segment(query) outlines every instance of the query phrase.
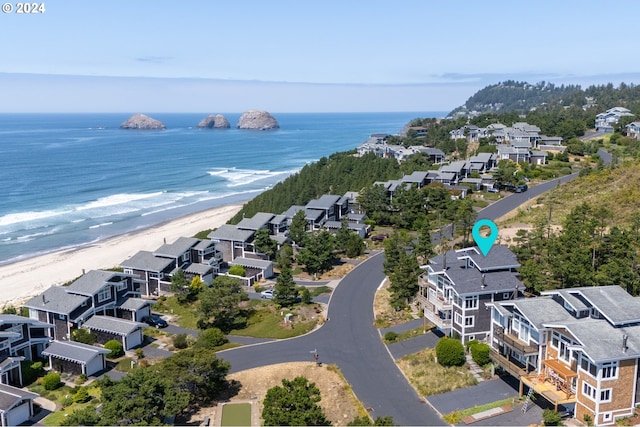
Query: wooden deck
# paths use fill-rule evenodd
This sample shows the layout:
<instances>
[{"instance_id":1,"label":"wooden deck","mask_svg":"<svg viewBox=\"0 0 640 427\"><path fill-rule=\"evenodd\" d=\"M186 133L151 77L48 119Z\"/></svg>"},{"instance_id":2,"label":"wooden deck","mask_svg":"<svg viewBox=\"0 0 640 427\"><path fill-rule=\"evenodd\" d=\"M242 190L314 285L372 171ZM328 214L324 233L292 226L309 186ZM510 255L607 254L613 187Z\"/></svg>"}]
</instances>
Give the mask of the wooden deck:
<instances>
[{"instance_id":1,"label":"wooden deck","mask_svg":"<svg viewBox=\"0 0 640 427\"><path fill-rule=\"evenodd\" d=\"M576 396L570 390L566 390L558 384L553 383L550 378L545 378L541 375L530 375L520 377L520 394L522 397L523 393L522 386L523 384L533 389L537 393L554 405L556 411L558 407L557 406L576 402Z\"/></svg>"}]
</instances>

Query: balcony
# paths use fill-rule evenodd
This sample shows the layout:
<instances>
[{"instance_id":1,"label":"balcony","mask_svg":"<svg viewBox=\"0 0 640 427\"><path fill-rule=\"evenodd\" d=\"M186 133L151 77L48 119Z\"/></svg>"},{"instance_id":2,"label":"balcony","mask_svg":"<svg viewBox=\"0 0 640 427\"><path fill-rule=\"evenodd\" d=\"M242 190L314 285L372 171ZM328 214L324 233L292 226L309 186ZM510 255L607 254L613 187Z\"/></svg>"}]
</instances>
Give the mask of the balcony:
<instances>
[{"instance_id":1,"label":"balcony","mask_svg":"<svg viewBox=\"0 0 640 427\"><path fill-rule=\"evenodd\" d=\"M435 312L431 311L428 308L424 310L424 314L428 321L429 321L436 325L436 327L443 331L451 328L451 319L445 319L441 318L437 311Z\"/></svg>"},{"instance_id":2,"label":"balcony","mask_svg":"<svg viewBox=\"0 0 640 427\"><path fill-rule=\"evenodd\" d=\"M502 327L496 327L495 332L495 337L503 344L513 349L522 355L529 355L538 353L539 347L537 344L528 344L521 340L516 336L510 333L506 333Z\"/></svg>"},{"instance_id":3,"label":"balcony","mask_svg":"<svg viewBox=\"0 0 640 427\"><path fill-rule=\"evenodd\" d=\"M530 374L520 363L510 359L507 355L503 355L495 348L491 347L490 353L492 360L496 363L511 375L516 378L520 378L526 376Z\"/></svg>"}]
</instances>

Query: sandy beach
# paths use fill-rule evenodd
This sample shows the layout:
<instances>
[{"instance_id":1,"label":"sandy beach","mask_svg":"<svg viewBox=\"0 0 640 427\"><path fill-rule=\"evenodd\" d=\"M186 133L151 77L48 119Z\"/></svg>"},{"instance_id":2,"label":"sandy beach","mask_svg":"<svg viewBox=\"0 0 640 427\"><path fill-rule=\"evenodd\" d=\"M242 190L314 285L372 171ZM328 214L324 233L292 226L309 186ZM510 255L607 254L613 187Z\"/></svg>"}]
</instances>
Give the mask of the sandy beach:
<instances>
[{"instance_id":1,"label":"sandy beach","mask_svg":"<svg viewBox=\"0 0 640 427\"><path fill-rule=\"evenodd\" d=\"M88 270L114 267L140 250L152 251L158 249L164 242L171 243L180 237L190 237L203 230L216 228L225 223L241 209L242 205L230 205L193 214L149 228L115 237L87 246L55 252L0 267L0 307L10 304L17 306L29 298L38 294L52 285L60 285L81 275L83 270Z\"/></svg>"}]
</instances>

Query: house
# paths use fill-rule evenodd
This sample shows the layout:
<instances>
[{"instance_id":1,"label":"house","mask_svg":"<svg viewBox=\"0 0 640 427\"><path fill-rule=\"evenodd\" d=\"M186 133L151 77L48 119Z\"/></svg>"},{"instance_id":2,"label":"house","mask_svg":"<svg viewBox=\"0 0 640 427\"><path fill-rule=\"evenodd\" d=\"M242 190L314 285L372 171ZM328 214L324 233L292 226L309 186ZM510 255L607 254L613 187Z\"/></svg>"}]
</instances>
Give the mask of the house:
<instances>
[{"instance_id":1,"label":"house","mask_svg":"<svg viewBox=\"0 0 640 427\"><path fill-rule=\"evenodd\" d=\"M50 330L53 340L69 340L71 331L93 315L98 314L116 316L118 302L124 302L127 298L140 296L136 282L131 274L99 270L91 270L66 287L52 286L39 295L26 302L23 306L29 309L29 318L53 325Z\"/></svg>"},{"instance_id":2,"label":"house","mask_svg":"<svg viewBox=\"0 0 640 427\"><path fill-rule=\"evenodd\" d=\"M250 230L254 232L263 229L270 229L270 223L276 215L269 213L260 212L255 214L252 218L244 218L235 226L239 229L246 230Z\"/></svg>"},{"instance_id":3,"label":"house","mask_svg":"<svg viewBox=\"0 0 640 427\"><path fill-rule=\"evenodd\" d=\"M158 296L165 292L170 292L170 277L171 273L174 269L174 260L167 258L157 256L153 253L148 251L139 251L131 257L120 263L125 273L130 274L135 277L135 280L138 285L142 295L147 296Z\"/></svg>"},{"instance_id":4,"label":"house","mask_svg":"<svg viewBox=\"0 0 640 427\"><path fill-rule=\"evenodd\" d=\"M152 254L155 256L172 260L173 269L171 270L170 275L175 274L179 268L185 272L190 271L192 274L187 274L187 278L190 279L197 274L205 283L211 283L213 277L219 270L219 265L222 260L222 253L216 249L216 242L210 240L194 238L180 237L174 242L169 244L165 243ZM195 264L199 264L199 266L191 267Z\"/></svg>"},{"instance_id":5,"label":"house","mask_svg":"<svg viewBox=\"0 0 640 427\"><path fill-rule=\"evenodd\" d=\"M82 375L90 376L103 371L106 367L106 355L110 353L110 350L94 346L72 341L53 341L42 354L49 359L49 365L54 371L76 375Z\"/></svg>"},{"instance_id":6,"label":"house","mask_svg":"<svg viewBox=\"0 0 640 427\"><path fill-rule=\"evenodd\" d=\"M4 384L0 384L0 426L17 426L29 421L34 414L33 401L40 395L25 390Z\"/></svg>"},{"instance_id":7,"label":"house","mask_svg":"<svg viewBox=\"0 0 640 427\"><path fill-rule=\"evenodd\" d=\"M116 340L122 343L124 350L129 350L139 346L143 343L143 330L147 325L142 323L108 316L94 315L82 325L93 333L96 337L96 342L100 344L104 344L108 341L112 340Z\"/></svg>"},{"instance_id":8,"label":"house","mask_svg":"<svg viewBox=\"0 0 640 427\"><path fill-rule=\"evenodd\" d=\"M469 165L469 171L472 172L484 173L496 166L498 156L494 153L479 153L476 155L470 157L468 161Z\"/></svg>"},{"instance_id":9,"label":"house","mask_svg":"<svg viewBox=\"0 0 640 427\"><path fill-rule=\"evenodd\" d=\"M474 339L483 340L491 333L491 313L485 309L485 303L513 299L524 287L518 278L516 269L520 266L511 250L501 245L494 245L486 256L482 255L476 247L448 251L429 260L428 264L420 267L425 271L419 280L419 290L416 301L423 310L426 319L434 324L438 330L449 336L459 335L463 343Z\"/></svg>"},{"instance_id":10,"label":"house","mask_svg":"<svg viewBox=\"0 0 640 427\"><path fill-rule=\"evenodd\" d=\"M349 230L355 232L359 237L364 238L368 235L370 227L362 222L356 222L348 221L347 226ZM342 226L342 221L328 221L324 223L324 228L333 234L337 233L337 232ZM362 214L356 214L359 215L364 215Z\"/></svg>"},{"instance_id":11,"label":"house","mask_svg":"<svg viewBox=\"0 0 640 427\"><path fill-rule=\"evenodd\" d=\"M325 211L324 212L323 218L330 221L340 221L349 211L349 199L343 196L325 194L318 199L312 200L306 204L305 208L309 209Z\"/></svg>"},{"instance_id":12,"label":"house","mask_svg":"<svg viewBox=\"0 0 640 427\"><path fill-rule=\"evenodd\" d=\"M439 149L430 147L420 146L411 146L415 153L420 153L428 156L430 161L436 164L440 164L444 163L446 157L443 151Z\"/></svg>"},{"instance_id":13,"label":"house","mask_svg":"<svg viewBox=\"0 0 640 427\"><path fill-rule=\"evenodd\" d=\"M246 252L253 252L253 247L252 243L255 230L241 229L233 225L225 224L208 234L207 238L216 243L217 250L221 252L223 262L231 262L237 257L243 257Z\"/></svg>"},{"instance_id":14,"label":"house","mask_svg":"<svg viewBox=\"0 0 640 427\"><path fill-rule=\"evenodd\" d=\"M239 265L245 268L245 275L243 279L245 285L250 286L259 281L274 277L273 266L274 263L272 261L254 258L237 257L233 260L232 265Z\"/></svg>"},{"instance_id":15,"label":"house","mask_svg":"<svg viewBox=\"0 0 640 427\"><path fill-rule=\"evenodd\" d=\"M640 122L635 121L625 126L626 130L626 135L631 138L640 139Z\"/></svg>"},{"instance_id":16,"label":"house","mask_svg":"<svg viewBox=\"0 0 640 427\"><path fill-rule=\"evenodd\" d=\"M612 133L614 130L614 125L617 124L622 117L631 117L635 116L627 109L622 107L614 107L606 110L606 112L597 114L595 122L596 131L601 132L608 133Z\"/></svg>"},{"instance_id":17,"label":"house","mask_svg":"<svg viewBox=\"0 0 640 427\"><path fill-rule=\"evenodd\" d=\"M34 360L39 357L46 346L51 341L49 330L54 326L49 324L41 322L35 319L26 318L21 316L5 314L0 314L0 383L22 386L22 375L20 362L24 360Z\"/></svg>"},{"instance_id":18,"label":"house","mask_svg":"<svg viewBox=\"0 0 640 427\"><path fill-rule=\"evenodd\" d=\"M632 415L640 399L640 376L637 371L640 364L640 298L634 298L618 285L561 289L542 292L542 297L493 302L486 304L491 310L492 321L489 341L493 360L505 370L520 380L520 393L524 394L524 388L532 389L557 408L561 406L573 410L577 419L584 420L587 414L596 425L615 425L615 419Z\"/></svg>"}]
</instances>

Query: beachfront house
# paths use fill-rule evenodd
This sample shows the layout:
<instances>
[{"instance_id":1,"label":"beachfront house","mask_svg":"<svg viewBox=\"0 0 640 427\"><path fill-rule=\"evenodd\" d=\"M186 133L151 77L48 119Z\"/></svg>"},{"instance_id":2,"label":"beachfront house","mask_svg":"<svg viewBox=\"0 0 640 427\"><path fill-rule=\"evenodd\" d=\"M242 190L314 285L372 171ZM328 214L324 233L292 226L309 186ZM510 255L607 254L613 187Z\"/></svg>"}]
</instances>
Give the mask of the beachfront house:
<instances>
[{"instance_id":1,"label":"beachfront house","mask_svg":"<svg viewBox=\"0 0 640 427\"><path fill-rule=\"evenodd\" d=\"M238 257L244 257L247 252L254 252L253 241L255 230L245 229L241 229L234 225L224 224L219 227L215 230L209 233L207 237L216 244L216 248L221 252L222 261L227 263L231 262Z\"/></svg>"},{"instance_id":2,"label":"beachfront house","mask_svg":"<svg viewBox=\"0 0 640 427\"><path fill-rule=\"evenodd\" d=\"M39 395L26 390L14 387L4 384L0 384L0 426L17 426L27 422L34 414L33 400L39 397Z\"/></svg>"},{"instance_id":3,"label":"beachfront house","mask_svg":"<svg viewBox=\"0 0 640 427\"><path fill-rule=\"evenodd\" d=\"M556 408L573 410L578 420L591 419L595 425L614 425L616 419L632 415L640 401L640 298L634 298L618 285L585 287L544 291L541 297L492 302L487 304L491 311L491 333L489 339L493 360L506 371L520 380L520 395L530 388Z\"/></svg>"},{"instance_id":4,"label":"beachfront house","mask_svg":"<svg viewBox=\"0 0 640 427\"><path fill-rule=\"evenodd\" d=\"M516 269L520 266L511 250L501 245L494 245L486 256L482 255L476 246L457 250L451 250L430 259L428 264L421 267L424 271L418 282L419 290L416 300L422 309L426 320L434 324L438 330L449 336L459 336L463 342L474 340L485 340L491 330L491 313L484 308L486 303L513 299L524 287L518 278Z\"/></svg>"},{"instance_id":5,"label":"beachfront house","mask_svg":"<svg viewBox=\"0 0 640 427\"><path fill-rule=\"evenodd\" d=\"M100 373L106 369L106 355L110 353L110 350L103 348L72 341L53 341L45 350L42 354L48 358L51 369L60 373L91 376Z\"/></svg>"},{"instance_id":6,"label":"beachfront house","mask_svg":"<svg viewBox=\"0 0 640 427\"><path fill-rule=\"evenodd\" d=\"M125 303L128 298L140 297L137 284L134 280L134 276L126 273L98 270L91 270L76 280L68 286L52 286L39 295L30 299L24 306L29 309L29 318L53 325L50 331L51 338L58 340L69 340L71 331L80 326L94 314L116 316L118 305Z\"/></svg>"},{"instance_id":7,"label":"beachfront house","mask_svg":"<svg viewBox=\"0 0 640 427\"><path fill-rule=\"evenodd\" d=\"M124 350L129 350L139 346L143 343L143 330L147 325L143 323L108 316L94 315L82 325L96 336L96 342L99 344L104 344L108 341L112 340L116 340L122 343Z\"/></svg>"},{"instance_id":8,"label":"beachfront house","mask_svg":"<svg viewBox=\"0 0 640 427\"><path fill-rule=\"evenodd\" d=\"M34 360L38 358L51 339L48 332L54 326L34 319L26 318L21 316L6 314L0 314L0 383L22 386L22 374L20 362L24 360Z\"/></svg>"}]
</instances>

